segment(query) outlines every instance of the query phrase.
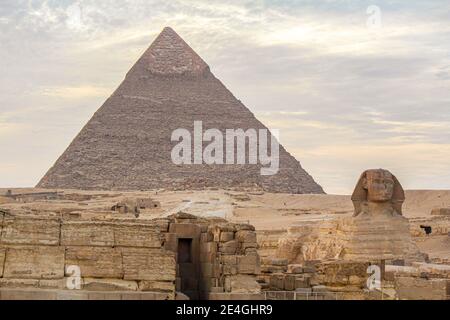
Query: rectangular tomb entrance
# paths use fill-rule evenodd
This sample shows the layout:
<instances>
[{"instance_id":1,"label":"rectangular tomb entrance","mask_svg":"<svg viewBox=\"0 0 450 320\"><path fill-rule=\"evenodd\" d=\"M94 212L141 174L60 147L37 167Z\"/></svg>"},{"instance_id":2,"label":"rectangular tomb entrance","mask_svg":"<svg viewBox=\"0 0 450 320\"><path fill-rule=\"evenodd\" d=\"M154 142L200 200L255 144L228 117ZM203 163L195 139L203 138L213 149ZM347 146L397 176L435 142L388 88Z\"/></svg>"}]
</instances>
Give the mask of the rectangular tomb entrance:
<instances>
[{"instance_id":1,"label":"rectangular tomb entrance","mask_svg":"<svg viewBox=\"0 0 450 320\"><path fill-rule=\"evenodd\" d=\"M228 298L232 295L234 299L244 299L253 298L261 293L261 288L256 280L256 276L260 271L260 263L257 251L256 233L253 226L242 224L234 224L218 218L210 219L201 218L185 213L179 213L171 217L168 232L165 236L165 248L175 253L176 259L176 291L185 295L193 300L197 299L206 300L210 299L214 300Z\"/></svg>"},{"instance_id":2,"label":"rectangular tomb entrance","mask_svg":"<svg viewBox=\"0 0 450 320\"><path fill-rule=\"evenodd\" d=\"M179 291L187 295L191 299L199 299L199 279L198 275L199 265L199 261L198 256L194 256L193 238L178 238L177 263L177 275L178 281ZM197 243L198 242L199 238L196 238ZM196 250L197 255L199 250Z\"/></svg>"},{"instance_id":3,"label":"rectangular tomb entrance","mask_svg":"<svg viewBox=\"0 0 450 320\"><path fill-rule=\"evenodd\" d=\"M175 248L177 265L176 286L176 290L186 295L193 300L200 299L199 287L200 261L200 252L199 248L200 244L201 227L199 225L191 223L170 223L170 233L174 238Z\"/></svg>"}]
</instances>

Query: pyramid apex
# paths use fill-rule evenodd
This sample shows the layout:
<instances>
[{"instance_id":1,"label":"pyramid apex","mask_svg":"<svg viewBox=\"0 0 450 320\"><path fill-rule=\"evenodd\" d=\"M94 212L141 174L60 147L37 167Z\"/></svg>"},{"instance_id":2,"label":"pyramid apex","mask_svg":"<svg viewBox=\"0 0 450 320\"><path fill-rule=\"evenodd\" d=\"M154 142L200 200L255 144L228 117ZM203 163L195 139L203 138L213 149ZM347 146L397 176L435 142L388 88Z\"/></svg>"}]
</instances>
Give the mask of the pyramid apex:
<instances>
[{"instance_id":1,"label":"pyramid apex","mask_svg":"<svg viewBox=\"0 0 450 320\"><path fill-rule=\"evenodd\" d=\"M162 32L175 32L174 29L169 26L168 26L164 27L164 28Z\"/></svg>"},{"instance_id":2,"label":"pyramid apex","mask_svg":"<svg viewBox=\"0 0 450 320\"><path fill-rule=\"evenodd\" d=\"M144 65L147 70L153 73L160 74L201 74L206 70L210 70L207 64L171 27L167 26L162 31L157 37L143 56L140 61L140 65Z\"/></svg>"}]
</instances>

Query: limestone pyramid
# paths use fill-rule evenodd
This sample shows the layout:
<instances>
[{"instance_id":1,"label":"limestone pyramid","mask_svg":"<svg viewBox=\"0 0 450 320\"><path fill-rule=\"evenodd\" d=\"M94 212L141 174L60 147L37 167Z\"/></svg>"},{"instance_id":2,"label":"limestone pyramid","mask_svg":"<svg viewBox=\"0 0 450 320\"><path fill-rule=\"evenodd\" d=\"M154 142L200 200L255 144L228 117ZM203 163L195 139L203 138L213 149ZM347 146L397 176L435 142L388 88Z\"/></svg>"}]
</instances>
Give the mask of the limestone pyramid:
<instances>
[{"instance_id":1,"label":"limestone pyramid","mask_svg":"<svg viewBox=\"0 0 450 320\"><path fill-rule=\"evenodd\" d=\"M146 190L158 188L179 189L245 187L257 187L270 192L303 193L324 193L322 189L302 167L298 161L280 145L280 168L277 174L263 177L260 173L261 164L225 165L215 164L177 165L172 162L171 151L177 143L171 141L172 132L181 127L193 132L194 121L203 121L203 129L216 128L225 133L225 129L267 129L211 72L208 65L170 28L165 28L149 48L127 74L124 81L95 114L39 183L38 187L47 188L117 190Z\"/></svg>"}]
</instances>

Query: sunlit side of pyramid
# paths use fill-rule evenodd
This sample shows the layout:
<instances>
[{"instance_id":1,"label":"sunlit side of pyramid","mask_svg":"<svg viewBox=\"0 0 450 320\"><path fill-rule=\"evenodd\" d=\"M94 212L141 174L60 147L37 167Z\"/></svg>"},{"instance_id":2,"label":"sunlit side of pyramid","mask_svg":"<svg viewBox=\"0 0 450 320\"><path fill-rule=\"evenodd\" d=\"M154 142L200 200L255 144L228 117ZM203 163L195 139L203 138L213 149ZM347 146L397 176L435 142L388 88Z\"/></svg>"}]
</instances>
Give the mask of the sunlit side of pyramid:
<instances>
[{"instance_id":1,"label":"sunlit side of pyramid","mask_svg":"<svg viewBox=\"0 0 450 320\"><path fill-rule=\"evenodd\" d=\"M171 28L165 28L150 47L132 68L121 85L96 113L39 183L37 187L46 188L121 190L145 190L158 188L183 189L214 187L218 188L241 187L259 187L269 192L304 193L323 193L323 190L301 166L302 165L280 145L280 169L277 174L270 176L261 176L260 171L261 165L174 165L171 159L171 152L176 142L171 142L171 134L175 129L184 128L193 132L194 121L203 121L203 129L216 128L223 132L227 129L266 129L256 118L211 72L208 66Z\"/></svg>"}]
</instances>

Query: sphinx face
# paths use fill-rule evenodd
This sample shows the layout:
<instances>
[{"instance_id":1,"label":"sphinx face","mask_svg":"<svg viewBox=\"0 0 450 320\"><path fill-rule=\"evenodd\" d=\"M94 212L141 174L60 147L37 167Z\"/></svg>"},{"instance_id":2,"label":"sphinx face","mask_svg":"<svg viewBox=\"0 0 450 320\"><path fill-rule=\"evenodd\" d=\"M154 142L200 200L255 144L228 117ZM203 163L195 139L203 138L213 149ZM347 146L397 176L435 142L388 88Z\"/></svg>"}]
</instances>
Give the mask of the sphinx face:
<instances>
[{"instance_id":1,"label":"sphinx face","mask_svg":"<svg viewBox=\"0 0 450 320\"><path fill-rule=\"evenodd\" d=\"M377 202L386 202L391 200L393 196L394 188L394 180L392 176L388 171L382 170L367 171L365 187L367 189L367 193L368 201Z\"/></svg>"}]
</instances>

